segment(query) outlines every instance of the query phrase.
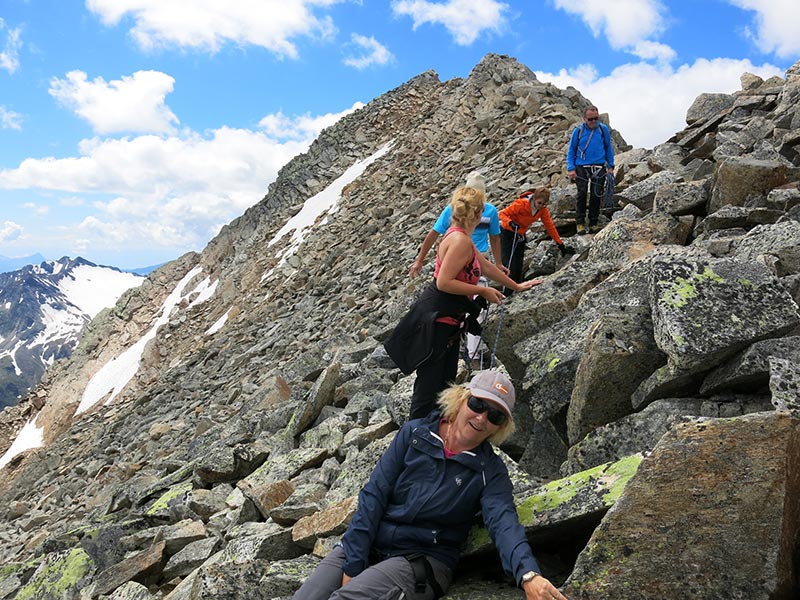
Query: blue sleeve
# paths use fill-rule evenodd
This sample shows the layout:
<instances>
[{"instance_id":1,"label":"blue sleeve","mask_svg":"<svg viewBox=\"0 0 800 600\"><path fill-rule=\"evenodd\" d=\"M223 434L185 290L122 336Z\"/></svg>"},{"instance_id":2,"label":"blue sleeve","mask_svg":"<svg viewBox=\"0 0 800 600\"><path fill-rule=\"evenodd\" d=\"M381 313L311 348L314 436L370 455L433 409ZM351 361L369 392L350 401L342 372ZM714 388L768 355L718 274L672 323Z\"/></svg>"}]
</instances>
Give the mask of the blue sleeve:
<instances>
[{"instance_id":1,"label":"blue sleeve","mask_svg":"<svg viewBox=\"0 0 800 600\"><path fill-rule=\"evenodd\" d=\"M581 128L577 127L573 130L568 147L567 156L567 170L570 171L575 170L576 149L579 141L579 134Z\"/></svg>"},{"instance_id":2,"label":"blue sleeve","mask_svg":"<svg viewBox=\"0 0 800 600\"><path fill-rule=\"evenodd\" d=\"M379 526L384 514L395 483L405 466L405 455L412 429L407 422L398 432L388 448L380 458L369 479L359 494L357 511L341 541L346 555L343 570L349 577L355 577L369 566L369 554Z\"/></svg>"},{"instance_id":3,"label":"blue sleeve","mask_svg":"<svg viewBox=\"0 0 800 600\"><path fill-rule=\"evenodd\" d=\"M606 125L601 124L605 131L606 135L604 139L605 145L605 163L610 167L614 167L614 154L613 147L611 141L610 129Z\"/></svg>"},{"instance_id":4,"label":"blue sleeve","mask_svg":"<svg viewBox=\"0 0 800 600\"><path fill-rule=\"evenodd\" d=\"M540 573L541 571L528 542L524 529L520 524L513 498L511 482L506 468L500 459L496 458L498 464L485 487L481 499L482 513L485 525L490 534L499 553L504 570L513 576L515 581L519 584L524 573L532 570Z\"/></svg>"},{"instance_id":5,"label":"blue sleeve","mask_svg":"<svg viewBox=\"0 0 800 600\"><path fill-rule=\"evenodd\" d=\"M445 234L450 226L451 219L452 213L452 207L448 204L443 210L440 214L432 229L441 235Z\"/></svg>"},{"instance_id":6,"label":"blue sleeve","mask_svg":"<svg viewBox=\"0 0 800 600\"><path fill-rule=\"evenodd\" d=\"M491 209L489 216L490 217L489 230L489 235L500 235L501 231L499 217L497 209L491 204L487 204Z\"/></svg>"}]
</instances>

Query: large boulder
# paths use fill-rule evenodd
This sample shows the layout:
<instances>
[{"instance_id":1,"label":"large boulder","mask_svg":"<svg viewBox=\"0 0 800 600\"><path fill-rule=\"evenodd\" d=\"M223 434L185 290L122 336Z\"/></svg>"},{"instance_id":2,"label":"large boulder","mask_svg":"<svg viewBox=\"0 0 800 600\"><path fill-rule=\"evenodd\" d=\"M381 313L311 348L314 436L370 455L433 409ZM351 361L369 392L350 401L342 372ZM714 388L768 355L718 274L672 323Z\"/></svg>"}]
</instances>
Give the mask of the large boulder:
<instances>
[{"instance_id":1,"label":"large boulder","mask_svg":"<svg viewBox=\"0 0 800 600\"><path fill-rule=\"evenodd\" d=\"M800 323L800 310L782 284L761 263L719 259L702 260L685 259L668 261L658 260L654 262L651 277L651 299L655 336L658 347L668 355L672 364L682 369L711 368L755 341L783 335Z\"/></svg>"},{"instance_id":2,"label":"large boulder","mask_svg":"<svg viewBox=\"0 0 800 600\"><path fill-rule=\"evenodd\" d=\"M569 445L573 445L595 428L626 416L632 412L631 395L642 380L648 376L666 360L666 355L658 349L654 340L649 306L636 311L631 309L603 315L592 325L587 343L576 372L575 382L567 414L567 429Z\"/></svg>"},{"instance_id":3,"label":"large boulder","mask_svg":"<svg viewBox=\"0 0 800 600\"><path fill-rule=\"evenodd\" d=\"M734 102L734 96L730 94L718 93L702 93L692 103L686 113L686 124L691 125L697 122L710 118L723 111L730 108Z\"/></svg>"},{"instance_id":4,"label":"large boulder","mask_svg":"<svg viewBox=\"0 0 800 600\"><path fill-rule=\"evenodd\" d=\"M754 343L725 364L718 367L707 374L700 389L700 394L709 395L728 390L756 390L768 386L770 369L770 359L773 357L789 359L800 365L800 337L796 336L763 340Z\"/></svg>"},{"instance_id":5,"label":"large boulder","mask_svg":"<svg viewBox=\"0 0 800 600\"><path fill-rule=\"evenodd\" d=\"M744 206L750 203L764 202L768 194L771 190L787 183L788 179L788 169L786 164L778 161L762 160L746 157L732 157L726 159L719 164L714 177L714 185L709 203L708 212L714 212L726 205L739 206Z\"/></svg>"},{"instance_id":6,"label":"large boulder","mask_svg":"<svg viewBox=\"0 0 800 600\"><path fill-rule=\"evenodd\" d=\"M796 546L800 529L800 452L800 420L785 413L761 413L733 419L707 420L679 425L664 436L650 456L645 458L619 500L594 532L563 590L569 600L651 600L657 598L733 598L762 599L794 597L797 573Z\"/></svg>"},{"instance_id":7,"label":"large boulder","mask_svg":"<svg viewBox=\"0 0 800 600\"><path fill-rule=\"evenodd\" d=\"M588 253L588 261L615 261L624 264L650 253L658 246L667 245L683 245L692 229L666 212L655 211L639 219L631 219L623 218L615 219L599 233L595 237L594 242Z\"/></svg>"}]
</instances>

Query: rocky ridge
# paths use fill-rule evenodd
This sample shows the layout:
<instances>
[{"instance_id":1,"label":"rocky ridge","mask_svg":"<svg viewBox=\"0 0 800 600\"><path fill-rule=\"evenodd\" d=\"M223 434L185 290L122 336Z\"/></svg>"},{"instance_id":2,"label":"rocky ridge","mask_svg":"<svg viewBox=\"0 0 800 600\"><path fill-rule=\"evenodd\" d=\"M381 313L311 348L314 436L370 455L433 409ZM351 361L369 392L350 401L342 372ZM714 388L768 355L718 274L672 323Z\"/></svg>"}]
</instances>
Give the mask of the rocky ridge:
<instances>
[{"instance_id":1,"label":"rocky ridge","mask_svg":"<svg viewBox=\"0 0 800 600\"><path fill-rule=\"evenodd\" d=\"M619 210L609 211L597 236L573 237L572 193L562 161L569 133L588 101L577 92L538 82L528 68L507 57L487 55L466 79L443 82L426 72L325 130L307 153L288 163L263 200L225 228L201 254L189 254L157 271L92 324L70 360L54 365L36 394L47 401L36 417L48 445L15 458L0 475L0 506L8 507L0 529L0 598L288 598L347 526L360 486L407 413L413 377L400 377L379 344L431 274L410 283L406 273L420 242L455 186L477 167L488 177L490 199L501 207L525 186L550 184L557 225L579 253L565 261L539 231L531 234L529 274L546 277L546 283L507 302L496 355L519 389L516 435L501 449L515 481L518 510L544 570L572 598L792 598L798 592L798 357L800 334L800 62L781 79L763 81L746 73L738 93L699 98L687 112L687 128L653 150L630 149L615 131ZM305 201L334 183L349 166L390 148L344 188L338 203L284 262L288 236L271 245L274 235ZM485 532L476 527L466 552L463 571L447 598L520 598L520 592L497 580L497 562ZM88 411L75 414L94 375L155 328L141 352L138 369L120 392L108 390ZM492 311L484 339L493 348L500 312Z\"/></svg>"}]
</instances>

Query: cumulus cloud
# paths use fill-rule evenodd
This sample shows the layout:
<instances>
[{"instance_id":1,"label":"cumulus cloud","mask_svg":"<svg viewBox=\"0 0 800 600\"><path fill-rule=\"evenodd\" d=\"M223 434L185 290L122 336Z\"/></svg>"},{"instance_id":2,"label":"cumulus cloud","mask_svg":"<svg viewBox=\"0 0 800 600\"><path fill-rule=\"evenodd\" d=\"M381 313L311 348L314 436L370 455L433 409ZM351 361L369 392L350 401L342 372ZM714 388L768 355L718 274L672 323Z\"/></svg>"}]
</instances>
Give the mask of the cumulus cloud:
<instances>
[{"instance_id":1,"label":"cumulus cloud","mask_svg":"<svg viewBox=\"0 0 800 600\"><path fill-rule=\"evenodd\" d=\"M266 116L258 123L264 132L272 138L283 140L298 139L314 139L325 128L335 123L344 116L365 106L362 102L355 102L352 107L339 113L330 113L318 116L312 116L308 114L296 117L289 117L280 112Z\"/></svg>"},{"instance_id":2,"label":"cumulus cloud","mask_svg":"<svg viewBox=\"0 0 800 600\"><path fill-rule=\"evenodd\" d=\"M49 93L62 104L90 123L96 133L105 134L124 132L147 133L169 133L174 131L173 123L178 123L178 119L165 103L165 96L173 90L174 78L164 73L156 71L137 71L131 76L125 76L120 79L107 82L100 76L89 82L86 72L76 70L67 73L65 79L51 79Z\"/></svg>"},{"instance_id":3,"label":"cumulus cloud","mask_svg":"<svg viewBox=\"0 0 800 600\"><path fill-rule=\"evenodd\" d=\"M363 69L373 65L383 65L393 60L393 55L386 47L381 44L373 37L368 37L357 34L352 34L351 39L352 44L357 46L365 52L362 56L356 57L350 57L344 60L344 64L359 69Z\"/></svg>"},{"instance_id":4,"label":"cumulus cloud","mask_svg":"<svg viewBox=\"0 0 800 600\"><path fill-rule=\"evenodd\" d=\"M570 14L576 15L589 27L595 37L605 36L612 48L619 50L627 50L642 58L662 58L667 50L665 45L653 56L646 56L642 53L652 52L653 48L648 49L640 44L661 33L665 28L665 8L659 0L618 0L612 3L588 3L581 0L553 0L556 7Z\"/></svg>"},{"instance_id":5,"label":"cumulus cloud","mask_svg":"<svg viewBox=\"0 0 800 600\"><path fill-rule=\"evenodd\" d=\"M647 63L626 64L616 68L607 76L600 78L592 65L584 65L574 70L562 70L558 73L535 72L538 79L551 82L561 88L572 86L578 89L602 111L609 113L611 124L632 146L650 148L664 142L686 126L685 112L700 93L731 93L741 88L740 76L746 71L765 78L783 74L783 70L770 64L754 65L748 60L720 59L698 59L692 64L685 64L677 68L664 64L655 65Z\"/></svg>"},{"instance_id":6,"label":"cumulus cloud","mask_svg":"<svg viewBox=\"0 0 800 600\"><path fill-rule=\"evenodd\" d=\"M659 62L670 62L677 56L676 52L669 46L661 43L649 41L638 41L629 52L634 55L645 60L649 60L653 59Z\"/></svg>"},{"instance_id":7,"label":"cumulus cloud","mask_svg":"<svg viewBox=\"0 0 800 600\"><path fill-rule=\"evenodd\" d=\"M23 227L15 222L8 220L3 222L0 228L0 242L10 242L19 238L23 231Z\"/></svg>"},{"instance_id":8,"label":"cumulus cloud","mask_svg":"<svg viewBox=\"0 0 800 600\"><path fill-rule=\"evenodd\" d=\"M98 16L105 25L116 26L124 19L129 19L134 23L130 35L143 50L169 46L196 49L215 53L226 43L261 46L279 55L294 58L298 53L293 38L304 36L327 38L336 31L329 16L316 16L314 11L328 7L337 0L287 0L266 3L261 0L241 0L223 3L218 0L194 0L189 7L183 0L86 0L86 7Z\"/></svg>"},{"instance_id":9,"label":"cumulus cloud","mask_svg":"<svg viewBox=\"0 0 800 600\"><path fill-rule=\"evenodd\" d=\"M457 44L467 46L471 44L485 31L500 31L502 26L505 22L504 14L510 8L507 4L493 0L448 0L444 2L433 2L426 0L393 0L392 9L395 15L402 16L411 16L415 30L420 26L426 24L436 24L444 26L453 37Z\"/></svg>"},{"instance_id":10,"label":"cumulus cloud","mask_svg":"<svg viewBox=\"0 0 800 600\"><path fill-rule=\"evenodd\" d=\"M282 115L273 115L263 118L264 131L223 127L203 135L190 132L169 136L146 135L120 139L91 138L81 141L76 157L26 159L17 168L0 170L0 188L12 189L45 190L50 196L64 194L59 200L62 206L77 205L86 200L93 210L78 223L66 223L56 231L47 233L47 244L59 242L60 247L81 248L81 252L129 248L173 248L180 252L202 248L223 226L259 200L282 166L295 155L306 150L322 129L361 106L360 102L342 113L317 116L304 115L293 119Z\"/></svg>"},{"instance_id":11,"label":"cumulus cloud","mask_svg":"<svg viewBox=\"0 0 800 600\"><path fill-rule=\"evenodd\" d=\"M2 106L0 106L0 126L4 129L10 129L21 130L22 115L13 111L9 110Z\"/></svg>"},{"instance_id":12,"label":"cumulus cloud","mask_svg":"<svg viewBox=\"0 0 800 600\"><path fill-rule=\"evenodd\" d=\"M0 37L5 32L5 38L0 55L0 68L4 69L10 73L14 73L19 67L19 51L21 47L21 31L19 28L7 29L4 20L0 17Z\"/></svg>"},{"instance_id":13,"label":"cumulus cloud","mask_svg":"<svg viewBox=\"0 0 800 600\"><path fill-rule=\"evenodd\" d=\"M765 53L774 53L778 56L784 58L794 58L800 51L800 19L797 14L798 6L796 0L771 0L767 2L762 0L728 0L730 4L756 13L754 28L748 28L747 33L754 41L760 50Z\"/></svg>"}]
</instances>

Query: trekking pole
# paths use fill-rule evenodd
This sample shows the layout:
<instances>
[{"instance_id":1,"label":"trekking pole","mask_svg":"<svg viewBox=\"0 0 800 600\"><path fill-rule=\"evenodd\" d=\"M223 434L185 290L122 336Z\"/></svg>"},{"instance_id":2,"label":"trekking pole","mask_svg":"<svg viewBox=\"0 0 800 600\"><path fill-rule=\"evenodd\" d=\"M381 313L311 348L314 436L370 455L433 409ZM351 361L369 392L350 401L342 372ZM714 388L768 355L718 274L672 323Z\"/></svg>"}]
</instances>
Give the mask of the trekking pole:
<instances>
[{"instance_id":1,"label":"trekking pole","mask_svg":"<svg viewBox=\"0 0 800 600\"><path fill-rule=\"evenodd\" d=\"M491 370L493 367L500 335L505 308L505 304L501 303L496 334L491 356L490 355L489 369ZM511 265L519 239L518 226L515 222L513 225L515 235L512 244L511 250L506 268L510 270Z\"/></svg>"}]
</instances>

